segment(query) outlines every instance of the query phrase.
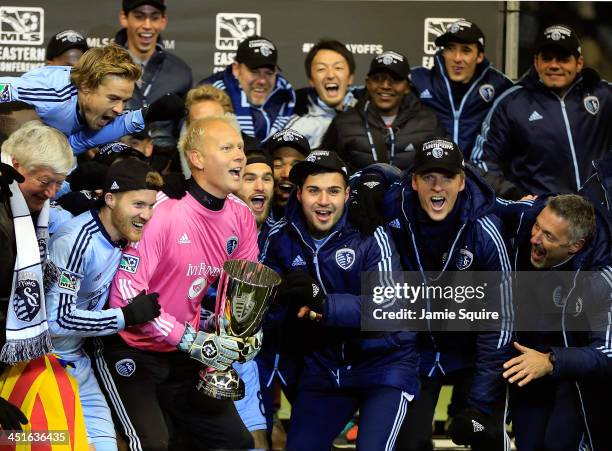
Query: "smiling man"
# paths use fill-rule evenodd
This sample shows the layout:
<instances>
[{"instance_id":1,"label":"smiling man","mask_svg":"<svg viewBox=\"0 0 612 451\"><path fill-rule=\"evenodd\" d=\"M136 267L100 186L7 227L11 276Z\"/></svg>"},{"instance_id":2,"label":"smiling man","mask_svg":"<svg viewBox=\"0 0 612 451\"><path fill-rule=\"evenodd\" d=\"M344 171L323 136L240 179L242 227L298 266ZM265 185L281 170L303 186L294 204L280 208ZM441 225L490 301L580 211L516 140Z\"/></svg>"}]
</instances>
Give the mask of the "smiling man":
<instances>
[{"instance_id":1,"label":"smiling man","mask_svg":"<svg viewBox=\"0 0 612 451\"><path fill-rule=\"evenodd\" d=\"M178 436L185 449L201 449L204 443L208 449L251 449L254 441L240 418L232 401L209 398L196 390L197 374L205 365L223 370L239 359L239 340L200 331L201 301L209 286L217 280L224 262L230 259L257 260L257 228L253 214L243 202L232 194L240 189L242 175L246 161L239 129L232 115L209 117L192 121L181 141L181 148L190 166L192 178L187 181L187 193L180 199L168 199L160 201L139 242L128 247L124 253L125 263L115 277L109 298L110 307L126 307L130 298L143 290L160 293L161 317L144 325L131 328L105 340L100 350L106 363L98 366L97 370L121 423L120 427L131 449L165 449ZM193 346L196 337L214 351L205 355ZM178 429L170 428L166 422L166 414Z\"/></svg>"},{"instance_id":2,"label":"smiling man","mask_svg":"<svg viewBox=\"0 0 612 451\"><path fill-rule=\"evenodd\" d=\"M505 190L497 192L502 198L511 191L519 197L529 194L562 193L575 193L594 172L592 161L601 158L610 149L612 142L612 85L601 79L594 70L586 68L580 42L574 31L565 25L553 25L543 31L536 42L533 66L519 82L502 95L487 115L471 156L472 162L491 174L508 182Z\"/></svg>"},{"instance_id":3,"label":"smiling man","mask_svg":"<svg viewBox=\"0 0 612 451\"><path fill-rule=\"evenodd\" d=\"M0 84L2 91L0 102L22 101L32 105L43 122L61 131L67 136L74 153L79 154L93 147L117 140L123 136L143 129L145 124L159 120L181 118L185 109L182 100L173 94L163 96L146 108L133 111L125 111L127 103L132 96L135 84L141 74L141 69L133 63L127 51L114 44L105 46L88 50L72 68L65 66L47 66L35 69L19 77L0 77Z\"/></svg>"},{"instance_id":4,"label":"smiling man","mask_svg":"<svg viewBox=\"0 0 612 451\"><path fill-rule=\"evenodd\" d=\"M268 217L272 202L274 190L274 177L271 159L266 153L255 151L248 153L247 160L242 179L242 184L240 189L236 193L249 207L255 216L256 221L259 231Z\"/></svg>"},{"instance_id":5,"label":"smiling man","mask_svg":"<svg viewBox=\"0 0 612 451\"><path fill-rule=\"evenodd\" d=\"M364 170L356 185L357 194L351 205L350 220L365 233L371 233L376 225L391 221L391 229L404 271L417 271L429 279L454 271L509 271L510 263L501 233L501 221L493 213L496 204L493 189L477 174L465 165L461 150L450 139L434 138L426 141L417 149L413 172L400 173L387 165L375 165ZM504 450L507 437L504 433L504 405L505 383L501 375L502 365L510 355L511 324L508 310L511 299L506 295L509 286L489 290L486 308L499 312L501 321L486 330L471 333L447 331L441 332L422 332L420 343L420 397L413 402L398 437L398 449L416 451L431 449L431 426L438 395L443 384L467 377L467 400L463 407L454 417L449 430L452 438L459 444L470 444L473 450L482 451ZM473 422L478 423L481 434L474 434Z\"/></svg>"},{"instance_id":6,"label":"smiling man","mask_svg":"<svg viewBox=\"0 0 612 451\"><path fill-rule=\"evenodd\" d=\"M533 202L499 205L499 211L508 227L513 233L514 253L513 260L517 273L514 291L519 314L515 339L515 356L504 363L503 376L510 384L510 402L517 448L528 451L548 449L587 449L604 450L609 447L609 424L603 419L612 395L608 385L612 367L612 353L610 349L610 330L612 323L610 316L612 281L610 277L612 226L606 219L607 212L594 207L586 198L571 194L540 197ZM556 300L560 290L563 294L562 309Z\"/></svg>"},{"instance_id":7,"label":"smiling man","mask_svg":"<svg viewBox=\"0 0 612 451\"><path fill-rule=\"evenodd\" d=\"M84 213L62 224L49 241L49 262L55 269L55 279L46 294L48 320L55 352L66 364L66 369L77 381L89 443L97 450L112 451L117 449L114 426L110 412L92 369L90 359L83 349L86 338L114 334L136 324L145 323L158 316L160 311L156 293L142 291L133 295L130 303L122 307L104 309L114 275L122 265L122 247L141 238L145 224L150 220L156 199L156 194L163 184L161 176L150 168L148 164L133 158L128 158L111 165L106 176L103 199L100 207Z\"/></svg>"},{"instance_id":8,"label":"smiling man","mask_svg":"<svg viewBox=\"0 0 612 451\"><path fill-rule=\"evenodd\" d=\"M127 104L128 108L133 110L145 107L170 92L183 99L193 84L191 68L180 58L165 49L161 36L167 25L168 19L165 0L122 0L122 9L119 14L119 22L122 28L115 36L115 42L126 48L136 64L142 66L142 74L136 85L132 96ZM164 121L151 124L150 128L153 141L156 146L169 147L176 147L180 130L180 120Z\"/></svg>"},{"instance_id":9,"label":"smiling man","mask_svg":"<svg viewBox=\"0 0 612 451\"><path fill-rule=\"evenodd\" d=\"M262 254L262 261L284 276L279 288L275 310L270 313L279 325L277 330L264 345L277 350L275 362L266 372L273 377L280 359L292 359L302 369L283 382L292 402L292 416L286 449L293 451L330 449L334 439L358 409L360 417L357 449L372 450L394 449L397 432L418 389L416 334L412 332L369 333L361 331L361 304L368 296L361 296L361 277L364 271L399 270L399 258L386 228L380 226L372 236L364 236L348 221L346 205L349 195L347 168L334 151L315 150L291 169L290 178L297 188L290 198L285 219L273 226Z\"/></svg>"},{"instance_id":10,"label":"smiling man","mask_svg":"<svg viewBox=\"0 0 612 451\"><path fill-rule=\"evenodd\" d=\"M389 163L401 169L408 169L413 163L415 151L423 141L434 136L444 136L444 131L434 113L428 108L423 106L413 91L409 80L410 68L406 57L393 51L387 51L372 60L366 79L367 97L361 101L352 109L338 115L332 122L323 139L322 147L336 151L347 164L351 173L376 162Z\"/></svg>"},{"instance_id":11,"label":"smiling man","mask_svg":"<svg viewBox=\"0 0 612 451\"><path fill-rule=\"evenodd\" d=\"M323 137L334 117L340 112L345 111L356 104L357 100L349 90L354 80L355 62L352 54L343 43L335 40L321 40L310 49L305 60L305 68L310 88L305 88L308 102L307 109L303 114L293 116L285 127L298 131L307 138L312 149L319 148Z\"/></svg>"},{"instance_id":12,"label":"smiling man","mask_svg":"<svg viewBox=\"0 0 612 451\"><path fill-rule=\"evenodd\" d=\"M411 80L419 94L421 102L434 110L447 132L464 152L466 158L468 158L485 116L495 100L513 84L504 74L494 68L485 55L485 36L475 23L465 20L460 20L449 25L445 33L436 38L435 45L441 48L435 55L433 68L418 67L411 70Z\"/></svg>"},{"instance_id":13,"label":"smiling man","mask_svg":"<svg viewBox=\"0 0 612 451\"><path fill-rule=\"evenodd\" d=\"M277 64L278 52L277 47L269 40L260 36L252 36L240 42L236 54L235 61L222 72L209 76L198 84L210 84L227 92L232 101L233 109L241 128L244 133L257 139L259 146L263 143L272 135L283 128L291 116L295 105L295 93L291 85L280 72Z\"/></svg>"}]
</instances>

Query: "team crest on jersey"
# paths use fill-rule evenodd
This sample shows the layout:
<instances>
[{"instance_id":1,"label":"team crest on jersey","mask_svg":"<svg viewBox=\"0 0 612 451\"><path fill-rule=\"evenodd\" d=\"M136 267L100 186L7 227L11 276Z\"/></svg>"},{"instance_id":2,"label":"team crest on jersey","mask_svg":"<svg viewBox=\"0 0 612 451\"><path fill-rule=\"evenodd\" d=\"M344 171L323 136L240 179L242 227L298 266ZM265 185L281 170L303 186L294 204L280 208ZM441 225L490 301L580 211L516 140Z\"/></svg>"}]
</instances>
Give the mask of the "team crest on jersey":
<instances>
[{"instance_id":1,"label":"team crest on jersey","mask_svg":"<svg viewBox=\"0 0 612 451\"><path fill-rule=\"evenodd\" d=\"M32 272L27 271L19 273L19 278L15 287L14 304L14 308L17 318L22 321L30 322L36 317L41 307L41 288L39 283L36 279L36 275Z\"/></svg>"},{"instance_id":2,"label":"team crest on jersey","mask_svg":"<svg viewBox=\"0 0 612 451\"><path fill-rule=\"evenodd\" d=\"M343 248L336 251L335 258L336 262L341 269L348 270L352 266L355 260L355 253L353 249L347 248Z\"/></svg>"},{"instance_id":3,"label":"team crest on jersey","mask_svg":"<svg viewBox=\"0 0 612 451\"><path fill-rule=\"evenodd\" d=\"M5 83L0 83L0 103L4 103L12 101L11 84Z\"/></svg>"},{"instance_id":4,"label":"team crest on jersey","mask_svg":"<svg viewBox=\"0 0 612 451\"><path fill-rule=\"evenodd\" d=\"M460 249L456 261L456 267L460 270L464 270L470 267L473 262L473 253L466 249Z\"/></svg>"},{"instance_id":5,"label":"team crest on jersey","mask_svg":"<svg viewBox=\"0 0 612 451\"><path fill-rule=\"evenodd\" d=\"M237 247L238 245L238 241L239 241L237 236L233 235L234 236L229 237L226 243L226 251L229 257L230 256L231 256Z\"/></svg>"},{"instance_id":6,"label":"team crest on jersey","mask_svg":"<svg viewBox=\"0 0 612 451\"><path fill-rule=\"evenodd\" d=\"M495 89L493 85L489 84L483 84L479 89L479 93L483 100L488 103L492 101L495 95Z\"/></svg>"},{"instance_id":7,"label":"team crest on jersey","mask_svg":"<svg viewBox=\"0 0 612 451\"><path fill-rule=\"evenodd\" d=\"M576 300L576 303L575 303L573 316L575 317L579 316L582 312L583 308L583 302L582 298L578 297Z\"/></svg>"},{"instance_id":8,"label":"team crest on jersey","mask_svg":"<svg viewBox=\"0 0 612 451\"><path fill-rule=\"evenodd\" d=\"M125 271L129 273L136 274L139 263L139 257L127 254L123 254L121 258L119 269Z\"/></svg>"},{"instance_id":9,"label":"team crest on jersey","mask_svg":"<svg viewBox=\"0 0 612 451\"><path fill-rule=\"evenodd\" d=\"M564 305L566 300L564 296L564 290L562 286L558 286L553 290L552 299L553 297L553 302L556 307L562 308Z\"/></svg>"},{"instance_id":10,"label":"team crest on jersey","mask_svg":"<svg viewBox=\"0 0 612 451\"><path fill-rule=\"evenodd\" d=\"M203 290L206 285L205 278L201 277L192 282L191 286L189 287L188 296L192 300L196 298Z\"/></svg>"},{"instance_id":11,"label":"team crest on jersey","mask_svg":"<svg viewBox=\"0 0 612 451\"><path fill-rule=\"evenodd\" d=\"M58 286L69 291L76 292L78 287L78 281L77 276L67 271L62 271L59 277Z\"/></svg>"},{"instance_id":12,"label":"team crest on jersey","mask_svg":"<svg viewBox=\"0 0 612 451\"><path fill-rule=\"evenodd\" d=\"M124 377L129 377L133 375L135 371L136 367L135 362L131 359L125 358L127 359L122 359L116 362L115 367L118 374Z\"/></svg>"},{"instance_id":13,"label":"team crest on jersey","mask_svg":"<svg viewBox=\"0 0 612 451\"><path fill-rule=\"evenodd\" d=\"M595 115L598 113L600 105L599 99L595 96L590 96L584 97L583 103L585 108L587 112L593 115Z\"/></svg>"}]
</instances>

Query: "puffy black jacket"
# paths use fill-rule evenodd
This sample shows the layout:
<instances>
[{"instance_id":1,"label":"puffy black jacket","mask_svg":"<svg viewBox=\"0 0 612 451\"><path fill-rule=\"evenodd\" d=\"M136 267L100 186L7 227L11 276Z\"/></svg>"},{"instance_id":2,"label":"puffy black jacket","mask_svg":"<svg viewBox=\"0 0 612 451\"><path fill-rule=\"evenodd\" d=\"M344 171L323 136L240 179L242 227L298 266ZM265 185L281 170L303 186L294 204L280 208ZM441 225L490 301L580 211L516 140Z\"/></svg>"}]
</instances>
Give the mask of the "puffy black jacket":
<instances>
[{"instance_id":1,"label":"puffy black jacket","mask_svg":"<svg viewBox=\"0 0 612 451\"><path fill-rule=\"evenodd\" d=\"M446 136L446 132L431 109L421 104L417 96L411 92L404 98L399 111L390 129L386 127L380 114L372 103L367 98L357 104L354 109L339 114L332 122L323 140L321 147L330 150L335 150L347 164L352 173L374 163L389 163L401 169L409 169L413 163L415 150L423 141L436 136ZM371 141L367 131L368 126L370 131Z\"/></svg>"},{"instance_id":2,"label":"puffy black jacket","mask_svg":"<svg viewBox=\"0 0 612 451\"><path fill-rule=\"evenodd\" d=\"M147 63L141 78L135 87L132 98L127 105L127 109L134 110L147 106L167 93L173 92L183 99L191 88L193 83L191 68L180 58L166 51L159 38L156 51ZM172 147L176 146L180 130L178 121L155 122L150 132L157 146ZM127 48L127 35L125 29L121 29L115 36L115 42Z\"/></svg>"}]
</instances>

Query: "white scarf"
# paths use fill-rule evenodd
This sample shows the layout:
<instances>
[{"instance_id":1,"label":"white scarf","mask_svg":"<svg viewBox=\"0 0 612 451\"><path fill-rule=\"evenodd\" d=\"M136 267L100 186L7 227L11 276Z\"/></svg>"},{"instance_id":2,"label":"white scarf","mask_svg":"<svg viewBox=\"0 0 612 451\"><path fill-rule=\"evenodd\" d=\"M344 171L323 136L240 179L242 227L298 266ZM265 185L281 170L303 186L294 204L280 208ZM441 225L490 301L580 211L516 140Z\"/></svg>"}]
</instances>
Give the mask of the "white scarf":
<instances>
[{"instance_id":1,"label":"white scarf","mask_svg":"<svg viewBox=\"0 0 612 451\"><path fill-rule=\"evenodd\" d=\"M35 231L29 209L18 184L15 180L10 186L11 192L10 205L14 223L17 254L7 314L6 333L6 342L0 353L0 361L12 364L37 358L51 352L53 349L47 323L44 296L43 271L42 265L46 259L48 235L49 200L46 201L39 215ZM0 154L2 162L12 165L11 158L5 154Z\"/></svg>"}]
</instances>

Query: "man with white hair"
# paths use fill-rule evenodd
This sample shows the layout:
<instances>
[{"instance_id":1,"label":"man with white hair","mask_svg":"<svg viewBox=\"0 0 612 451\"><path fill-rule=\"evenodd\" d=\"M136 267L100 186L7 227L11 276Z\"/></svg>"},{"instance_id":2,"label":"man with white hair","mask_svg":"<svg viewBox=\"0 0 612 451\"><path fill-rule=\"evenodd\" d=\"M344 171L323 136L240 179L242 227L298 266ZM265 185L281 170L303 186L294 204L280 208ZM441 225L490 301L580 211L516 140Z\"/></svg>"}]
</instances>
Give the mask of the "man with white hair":
<instances>
[{"instance_id":1,"label":"man with white hair","mask_svg":"<svg viewBox=\"0 0 612 451\"><path fill-rule=\"evenodd\" d=\"M0 241L3 245L0 261L0 322L6 330L6 337L0 333L1 352L0 361L4 364L13 364L39 358L49 353L52 349L46 316L44 298L44 271L47 252L49 200L54 197L73 164L74 158L67 140L63 134L52 128L37 122L29 122L12 134L2 145L0 169ZM4 429L21 429L20 423L25 424L27 420L17 408L0 399L0 423Z\"/></svg>"}]
</instances>

